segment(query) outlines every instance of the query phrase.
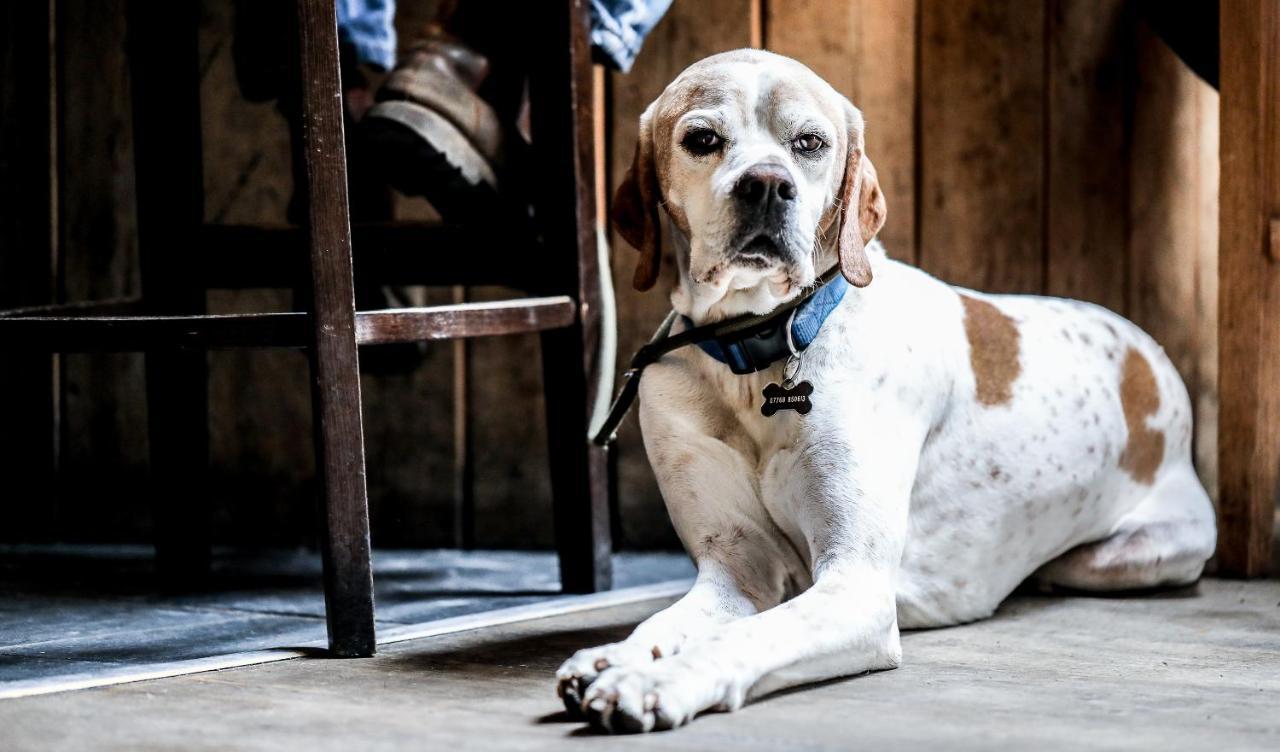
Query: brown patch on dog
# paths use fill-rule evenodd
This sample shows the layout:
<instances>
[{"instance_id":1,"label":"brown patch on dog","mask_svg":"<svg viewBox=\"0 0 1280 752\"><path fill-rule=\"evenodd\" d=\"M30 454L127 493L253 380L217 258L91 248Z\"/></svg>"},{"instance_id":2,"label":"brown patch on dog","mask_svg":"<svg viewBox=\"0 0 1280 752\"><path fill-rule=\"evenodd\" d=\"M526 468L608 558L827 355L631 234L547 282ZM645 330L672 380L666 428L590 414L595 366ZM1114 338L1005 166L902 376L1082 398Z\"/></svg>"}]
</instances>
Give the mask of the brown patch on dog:
<instances>
[{"instance_id":1,"label":"brown patch on dog","mask_svg":"<svg viewBox=\"0 0 1280 752\"><path fill-rule=\"evenodd\" d=\"M970 360L975 379L977 399L981 405L994 406L1009 402L1012 397L1012 386L1021 371L1019 359L1020 334L1014 321L993 304L965 295L960 295L965 311L965 328L970 347Z\"/></svg>"},{"instance_id":2,"label":"brown patch on dog","mask_svg":"<svg viewBox=\"0 0 1280 752\"><path fill-rule=\"evenodd\" d=\"M1134 347L1127 350L1121 373L1120 395L1122 407L1128 431L1128 441L1120 456L1120 466L1131 474L1136 482L1149 485L1153 482L1155 473L1163 461L1165 438L1162 432L1147 427L1147 418L1155 414L1160 405L1160 395L1153 371L1147 359Z\"/></svg>"}]
</instances>

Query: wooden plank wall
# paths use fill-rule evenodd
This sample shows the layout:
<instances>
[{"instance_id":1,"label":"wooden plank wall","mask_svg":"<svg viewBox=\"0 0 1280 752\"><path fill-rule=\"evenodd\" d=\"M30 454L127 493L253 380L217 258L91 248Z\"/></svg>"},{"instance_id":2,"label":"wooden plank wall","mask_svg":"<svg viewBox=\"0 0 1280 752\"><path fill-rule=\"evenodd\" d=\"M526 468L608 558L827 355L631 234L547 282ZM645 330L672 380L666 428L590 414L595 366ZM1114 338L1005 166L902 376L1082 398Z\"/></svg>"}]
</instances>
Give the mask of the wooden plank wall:
<instances>
[{"instance_id":1,"label":"wooden plank wall","mask_svg":"<svg viewBox=\"0 0 1280 752\"><path fill-rule=\"evenodd\" d=\"M1272 0L1224 0L1220 8L1222 51L1222 262L1220 268L1222 322L1220 352L1222 361L1221 400L1224 431L1220 438L1222 498L1219 533L1219 562L1224 573L1249 576L1265 575L1275 556L1273 534L1280 481L1280 321L1280 7Z\"/></svg>"},{"instance_id":2,"label":"wooden plank wall","mask_svg":"<svg viewBox=\"0 0 1280 752\"><path fill-rule=\"evenodd\" d=\"M1217 93L1188 70L1122 0L717 0L709 3L678 0L648 42L631 74L609 76L610 185L617 185L632 155L637 114L685 65L702 56L759 41L765 48L800 59L852 99L868 121L868 153L880 172L890 211L881 238L892 256L918 264L947 281L992 291L1041 293L1087 299L1127 315L1160 339L1179 368L1197 404L1196 456L1202 476L1216 497L1217 155ZM632 417L619 438L624 539L646 545L661 540L650 511L660 503ZM661 294L631 291L632 250L615 235L613 252L620 307L620 365L650 332L669 305Z\"/></svg>"},{"instance_id":3,"label":"wooden plank wall","mask_svg":"<svg viewBox=\"0 0 1280 752\"><path fill-rule=\"evenodd\" d=\"M605 186L616 187L632 156L638 114L682 68L708 53L760 45L802 59L854 100L867 118L869 154L879 169L890 212L882 237L890 253L954 282L1000 291L1044 292L1093 300L1127 314L1163 340L1197 400L1197 459L1207 483L1216 490L1217 96L1140 23L1126 0L676 0L629 74L603 74L601 151ZM430 347L424 365L411 375L365 377L364 393L374 540L382 545L452 545L455 500L464 491L475 497L478 545L535 546L551 543L536 337ZM121 1L60 0L63 96L61 247L67 299L136 294L130 130ZM211 356L211 442L220 541L304 543L312 526L309 412L303 360L292 353L217 353ZM140 357L76 356L64 360L62 488L53 524L59 537L146 540L148 514L140 492L147 462ZM230 56L230 1L214 0L201 5L208 219L229 222L279 221L291 192L285 127L273 105L242 102L234 85ZM676 544L632 419L623 427L618 454L622 542L641 548ZM661 293L636 294L630 286L634 252L614 235L612 252L619 305L620 363L652 332L669 305ZM250 291L212 295L211 311L288 307L287 292ZM457 462L454 414L441 408L461 384L468 395L467 441L475 449L469 463ZM399 27L406 38L434 12L429 2L403 3ZM400 216L424 216L425 206L402 201ZM455 291L420 292L423 300L449 302ZM460 355L470 364L465 379L454 380ZM11 463L0 467L9 476L23 468ZM474 299L501 291L470 290Z\"/></svg>"}]
</instances>

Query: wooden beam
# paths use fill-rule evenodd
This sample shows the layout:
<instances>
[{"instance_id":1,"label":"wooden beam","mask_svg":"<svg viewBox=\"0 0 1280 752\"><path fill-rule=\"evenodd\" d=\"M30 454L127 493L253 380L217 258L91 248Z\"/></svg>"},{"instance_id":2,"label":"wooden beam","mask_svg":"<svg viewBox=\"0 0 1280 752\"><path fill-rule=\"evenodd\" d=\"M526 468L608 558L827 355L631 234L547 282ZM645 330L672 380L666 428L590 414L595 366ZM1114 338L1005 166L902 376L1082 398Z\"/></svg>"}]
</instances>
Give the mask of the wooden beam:
<instances>
[{"instance_id":1,"label":"wooden beam","mask_svg":"<svg viewBox=\"0 0 1280 752\"><path fill-rule=\"evenodd\" d=\"M1221 69L1221 195L1219 276L1220 416L1219 452L1221 489L1218 559L1220 573L1238 576L1260 576L1268 571L1280 470L1280 264L1270 249L1277 242L1273 234L1280 214L1280 5L1272 0L1223 0L1220 11Z\"/></svg>"},{"instance_id":2,"label":"wooden beam","mask_svg":"<svg viewBox=\"0 0 1280 752\"><path fill-rule=\"evenodd\" d=\"M985 0L922 0L920 21L920 216L918 229L921 267L948 282L991 292L1041 292L1043 280L1045 93L1045 5L1033 2L990 3Z\"/></svg>"},{"instance_id":3,"label":"wooden beam","mask_svg":"<svg viewBox=\"0 0 1280 752\"><path fill-rule=\"evenodd\" d=\"M0 344L4 349L32 352L132 352L182 349L273 348L303 348L309 345L310 316L302 312L158 316L0 316ZM547 297L357 312L355 319L355 337L360 346L529 333L570 326L575 320L576 306L569 296Z\"/></svg>"}]
</instances>

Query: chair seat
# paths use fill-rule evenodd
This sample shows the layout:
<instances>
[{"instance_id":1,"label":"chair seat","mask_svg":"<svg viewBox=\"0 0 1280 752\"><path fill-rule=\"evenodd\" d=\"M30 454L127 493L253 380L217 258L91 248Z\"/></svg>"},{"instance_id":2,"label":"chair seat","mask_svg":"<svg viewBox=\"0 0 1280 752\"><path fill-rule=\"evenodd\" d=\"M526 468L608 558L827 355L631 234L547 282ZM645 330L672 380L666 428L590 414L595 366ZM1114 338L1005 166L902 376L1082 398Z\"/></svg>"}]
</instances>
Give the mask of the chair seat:
<instances>
[{"instance_id":1,"label":"chair seat","mask_svg":"<svg viewBox=\"0 0 1280 752\"><path fill-rule=\"evenodd\" d=\"M304 348L312 341L311 315L299 311L249 314L154 316L76 315L0 316L0 348L44 352L128 352L176 349L279 348ZM576 304L568 295L434 306L356 312L356 341L361 346L535 332L572 326L576 319Z\"/></svg>"}]
</instances>

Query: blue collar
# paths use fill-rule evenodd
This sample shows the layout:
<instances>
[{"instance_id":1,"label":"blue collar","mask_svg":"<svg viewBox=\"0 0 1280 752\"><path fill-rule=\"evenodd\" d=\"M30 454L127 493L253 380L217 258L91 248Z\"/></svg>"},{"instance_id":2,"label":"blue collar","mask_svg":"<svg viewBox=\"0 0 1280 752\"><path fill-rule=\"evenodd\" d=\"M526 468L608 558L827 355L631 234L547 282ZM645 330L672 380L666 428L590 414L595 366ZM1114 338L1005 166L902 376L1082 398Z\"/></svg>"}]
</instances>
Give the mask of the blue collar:
<instances>
[{"instance_id":1,"label":"blue collar","mask_svg":"<svg viewBox=\"0 0 1280 752\"><path fill-rule=\"evenodd\" d=\"M818 335L824 322L841 302L850 285L839 273L794 309L786 309L751 328L713 339L702 340L696 344L711 357L728 365L734 374L747 374L761 371L792 354L804 351ZM686 329L693 327L692 320L682 317Z\"/></svg>"}]
</instances>

